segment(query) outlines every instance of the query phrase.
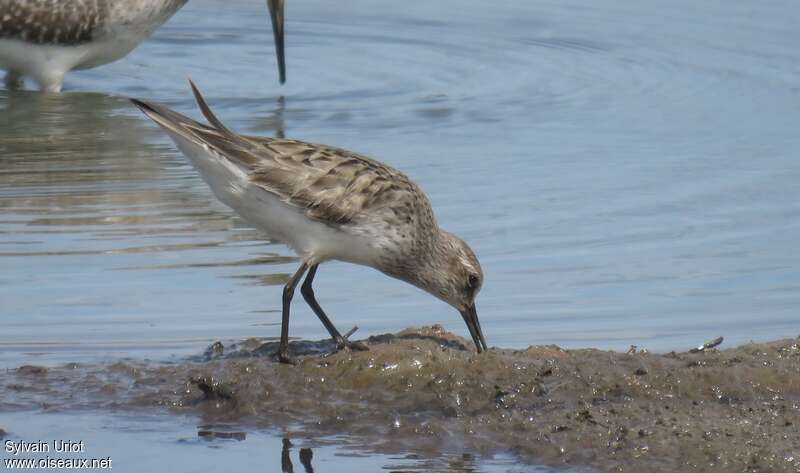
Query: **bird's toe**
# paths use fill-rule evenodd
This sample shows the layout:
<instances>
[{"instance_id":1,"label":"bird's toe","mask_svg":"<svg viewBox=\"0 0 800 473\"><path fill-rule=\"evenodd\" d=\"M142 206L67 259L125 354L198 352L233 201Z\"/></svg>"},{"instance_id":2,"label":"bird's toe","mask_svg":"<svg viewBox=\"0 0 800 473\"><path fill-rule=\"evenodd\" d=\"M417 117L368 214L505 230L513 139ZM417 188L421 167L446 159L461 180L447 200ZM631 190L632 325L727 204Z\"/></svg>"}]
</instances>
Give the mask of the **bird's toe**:
<instances>
[{"instance_id":1,"label":"bird's toe","mask_svg":"<svg viewBox=\"0 0 800 473\"><path fill-rule=\"evenodd\" d=\"M296 365L297 361L286 353L280 351L273 354L272 358L273 360L283 364Z\"/></svg>"},{"instance_id":2,"label":"bird's toe","mask_svg":"<svg viewBox=\"0 0 800 473\"><path fill-rule=\"evenodd\" d=\"M337 341L337 351L339 350L348 349L352 351L369 351L368 346L362 342L356 341L352 341L345 339L347 338L343 338Z\"/></svg>"}]
</instances>

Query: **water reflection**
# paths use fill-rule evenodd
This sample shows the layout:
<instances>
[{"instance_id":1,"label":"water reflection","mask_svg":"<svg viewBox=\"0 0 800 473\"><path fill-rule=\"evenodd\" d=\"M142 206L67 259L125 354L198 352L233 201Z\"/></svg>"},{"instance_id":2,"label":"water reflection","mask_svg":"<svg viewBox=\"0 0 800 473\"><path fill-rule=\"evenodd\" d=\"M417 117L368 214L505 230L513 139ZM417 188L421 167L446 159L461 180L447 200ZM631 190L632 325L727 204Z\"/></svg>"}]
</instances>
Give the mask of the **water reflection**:
<instances>
[{"instance_id":1,"label":"water reflection","mask_svg":"<svg viewBox=\"0 0 800 473\"><path fill-rule=\"evenodd\" d=\"M258 127L263 129L264 128L268 130L274 130L274 134L272 136L279 138L286 138L285 127L285 121L286 101L285 97L282 95L276 98L276 105L273 111L269 112L269 114L258 121Z\"/></svg>"},{"instance_id":2,"label":"water reflection","mask_svg":"<svg viewBox=\"0 0 800 473\"><path fill-rule=\"evenodd\" d=\"M193 431L198 428L190 418L142 412L127 412L123 410L111 412L91 411L74 412L49 409L45 411L14 410L2 413L0 420L0 437L11 440L50 438L81 439L87 452L80 457L93 455L112 458L115 469L143 471L196 472L213 470L267 472L284 471L285 450L282 439L287 437L256 430L246 432L229 430L236 426L200 426L196 436ZM568 472L562 469L521 465L511 456L479 457L458 453L424 454L401 451L386 453L359 447L346 439L310 436L297 440L298 446L289 446L288 459L294 472L346 473L387 471L461 473L470 472L497 473L520 472L539 473ZM19 457L40 458L53 454L27 454Z\"/></svg>"},{"instance_id":3,"label":"water reflection","mask_svg":"<svg viewBox=\"0 0 800 473\"><path fill-rule=\"evenodd\" d=\"M290 449L293 445L288 438L283 438L282 443L283 447L281 457L281 467L283 473L294 473L294 470L290 455ZM314 473L314 469L312 464L313 452L311 448L305 447L304 448L300 448L298 457L302 466L303 466L305 473Z\"/></svg>"},{"instance_id":4,"label":"water reflection","mask_svg":"<svg viewBox=\"0 0 800 473\"><path fill-rule=\"evenodd\" d=\"M311 462L313 458L313 451L309 448L301 448L299 452L299 458L301 463L305 469L306 473L315 473Z\"/></svg>"},{"instance_id":5,"label":"water reflection","mask_svg":"<svg viewBox=\"0 0 800 473\"><path fill-rule=\"evenodd\" d=\"M4 267L0 275L0 309L10 333L3 345L20 351L47 353L41 346L78 347L103 349L125 331L119 324L176 326L183 323L180 316L162 316L176 310L153 300L151 294L168 293L173 303L183 308L183 317L196 313L193 307L213 307L224 303L218 292L198 296L198 289L220 280L228 293L226 281L242 286L278 284L285 276L281 265L294 260L281 246L270 246L264 235L249 227L216 201L194 171L161 132L142 119L125 98L93 93L41 94L37 92L0 90L0 266ZM215 336L212 323L190 335L191 329L147 337L150 342L174 347L196 337ZM276 99L276 109L263 119L281 133L283 99ZM33 329L36 318L52 316L61 321L42 333ZM237 330L246 333L259 316L252 313L252 322L240 325ZM227 310L218 309L204 317L213 318ZM78 328L86 323L93 328L88 334Z\"/></svg>"},{"instance_id":6,"label":"water reflection","mask_svg":"<svg viewBox=\"0 0 800 473\"><path fill-rule=\"evenodd\" d=\"M487 470L487 468L481 468L479 461L475 456L469 453L464 453L460 455L449 454L436 459L426 459L416 454L406 454L402 463L395 461L383 466L383 469L395 472L407 471L437 471L455 473L474 473ZM281 467L282 473L295 473L291 451L294 445L289 438L282 438ZM297 457L303 468L304 473L314 473L315 470L312 463L314 456L312 448L302 446L297 453ZM361 457L361 454L351 453L352 457ZM541 472L552 471L548 469L541 469ZM342 471L334 466L333 471Z\"/></svg>"},{"instance_id":7,"label":"water reflection","mask_svg":"<svg viewBox=\"0 0 800 473\"><path fill-rule=\"evenodd\" d=\"M283 446L281 456L281 469L283 473L294 473L293 464L290 457L290 452L289 450L292 445L289 439L283 437L282 442Z\"/></svg>"}]
</instances>

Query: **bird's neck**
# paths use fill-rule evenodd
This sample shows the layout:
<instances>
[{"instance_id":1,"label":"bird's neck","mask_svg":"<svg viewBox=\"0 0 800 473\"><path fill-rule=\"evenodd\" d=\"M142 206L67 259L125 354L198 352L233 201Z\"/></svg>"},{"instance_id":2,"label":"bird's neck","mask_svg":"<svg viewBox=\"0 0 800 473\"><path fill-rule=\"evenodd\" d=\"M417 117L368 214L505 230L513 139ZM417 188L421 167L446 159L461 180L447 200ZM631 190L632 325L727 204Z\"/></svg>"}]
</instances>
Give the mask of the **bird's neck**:
<instances>
[{"instance_id":1,"label":"bird's neck","mask_svg":"<svg viewBox=\"0 0 800 473\"><path fill-rule=\"evenodd\" d=\"M440 231L435 233L416 247L413 253L406 254L403 259L394 264L389 268L381 270L386 274L409 283L438 297L433 288L438 276L447 268L450 263L446 234Z\"/></svg>"}]
</instances>

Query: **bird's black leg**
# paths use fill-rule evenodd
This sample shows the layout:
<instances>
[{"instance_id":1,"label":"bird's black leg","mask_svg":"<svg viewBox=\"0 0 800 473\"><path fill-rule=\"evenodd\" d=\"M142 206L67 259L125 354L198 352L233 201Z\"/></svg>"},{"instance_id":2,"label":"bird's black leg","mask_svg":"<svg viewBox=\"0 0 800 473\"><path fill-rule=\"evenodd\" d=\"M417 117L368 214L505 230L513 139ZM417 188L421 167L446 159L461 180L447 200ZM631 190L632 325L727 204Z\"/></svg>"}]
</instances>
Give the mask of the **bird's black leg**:
<instances>
[{"instance_id":1,"label":"bird's black leg","mask_svg":"<svg viewBox=\"0 0 800 473\"><path fill-rule=\"evenodd\" d=\"M301 288L301 293L308 304L321 321L333 339L337 341L343 337L327 316L319 304L316 300L312 285L316 272L318 268L318 264L311 266Z\"/></svg>"},{"instance_id":2,"label":"bird's black leg","mask_svg":"<svg viewBox=\"0 0 800 473\"><path fill-rule=\"evenodd\" d=\"M323 324L336 344L338 349L347 348L358 350L369 350L364 344L357 342L351 342L344 337L336 328L327 316L317 301L312 287L313 281L319 264L311 266L303 284L301 288L301 293L308 304Z\"/></svg>"},{"instance_id":3,"label":"bird's black leg","mask_svg":"<svg viewBox=\"0 0 800 473\"><path fill-rule=\"evenodd\" d=\"M278 360L283 363L294 364L294 362L288 355L288 334L290 310L290 306L296 286L300 279L308 268L308 265L304 262L286 284L283 291L282 310L282 314L281 337L278 352L276 353Z\"/></svg>"}]
</instances>

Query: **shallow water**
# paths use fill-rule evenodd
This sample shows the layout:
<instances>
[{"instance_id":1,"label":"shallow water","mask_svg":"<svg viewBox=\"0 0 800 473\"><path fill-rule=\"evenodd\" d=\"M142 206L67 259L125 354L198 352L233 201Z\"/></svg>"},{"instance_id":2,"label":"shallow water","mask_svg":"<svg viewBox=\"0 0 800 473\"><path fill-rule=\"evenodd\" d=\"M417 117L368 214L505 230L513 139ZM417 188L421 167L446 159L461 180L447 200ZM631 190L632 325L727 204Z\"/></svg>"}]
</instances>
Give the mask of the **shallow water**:
<instances>
[{"instance_id":1,"label":"shallow water","mask_svg":"<svg viewBox=\"0 0 800 473\"><path fill-rule=\"evenodd\" d=\"M0 90L0 316L4 322L0 366L127 357L162 359L194 353L210 340L277 335L280 284L296 265L285 246L261 242L261 236L217 202L166 136L121 97L138 96L159 100L197 117L185 78L194 77L220 115L235 128L248 133L277 134L354 149L385 161L411 174L430 195L441 224L469 240L482 262L487 279L477 304L490 345L519 347L543 343L621 349L633 344L659 350L681 349L723 334L729 343L778 338L796 332L800 282L800 209L797 123L800 81L796 3L663 2L646 6L633 2L422 2L411 4L293 2L287 8L289 83L278 87L264 3L240 0L234 9L212 0L195 0L130 56L112 65L69 75L62 96ZM416 289L363 268L333 262L320 270L317 295L342 330L358 324L360 336L436 322L466 333L458 313ZM297 303L291 334L321 338L325 330L303 303Z\"/></svg>"},{"instance_id":2,"label":"shallow water","mask_svg":"<svg viewBox=\"0 0 800 473\"><path fill-rule=\"evenodd\" d=\"M0 367L121 360L175 361L201 352L211 341L278 336L281 285L297 264L285 246L271 243L217 201L169 140L123 98L132 95L157 100L197 117L185 77L195 79L221 117L237 130L327 143L371 155L407 172L428 192L442 226L464 237L478 253L487 278L477 306L490 345L522 348L534 344L625 349L632 344L652 350L684 349L723 334L727 345L796 335L800 297L800 206L797 121L800 102L800 6L795 2L588 1L504 2L289 2L287 9L288 84L279 87L263 1L194 0L130 56L112 65L68 75L64 94L47 97L32 91L0 91ZM358 337L438 322L465 336L467 330L454 310L413 288L365 268L331 262L320 269L316 295L342 331L358 324ZM198 459L218 444L195 440L193 420L117 418L92 411L80 425L106 455L133 455L110 443L120 440L140 452L160 447ZM256 429L244 443L223 443L221 450L245 462L265 447L272 462L280 450L280 434ZM66 418L3 413L0 428L29 435L67 426ZM291 335L318 340L326 331L300 299L294 306ZM371 453L351 468L426 469L419 463ZM505 472L503 459L462 468ZM341 446L313 451L342 465ZM445 472L449 453L432 459ZM192 465L169 465L175 472L195 469ZM114 422L114 435L98 426Z\"/></svg>"},{"instance_id":3,"label":"shallow water","mask_svg":"<svg viewBox=\"0 0 800 473\"><path fill-rule=\"evenodd\" d=\"M4 462L12 460L83 459L110 460L109 464L114 471L169 471L177 473L207 471L250 471L319 472L323 473L333 471L471 472L489 473L511 471L517 472L544 473L554 470L530 466L518 466L509 456L499 455L489 459L478 458L468 453L448 453L432 458L414 454L377 454L367 445L354 445L339 437L310 438L297 436L290 431L236 430L226 426L197 425L195 419L187 416L166 416L153 414L103 413L90 412L46 413L25 412L2 415L9 431L4 440L16 443L44 441L49 444L50 452L14 454L3 449L0 457ZM81 450L63 453L54 451L59 440L82 442ZM236 438L212 438L207 432L230 432ZM310 460L302 452L303 448L311 451ZM285 445L283 439L289 439L290 445Z\"/></svg>"}]
</instances>

